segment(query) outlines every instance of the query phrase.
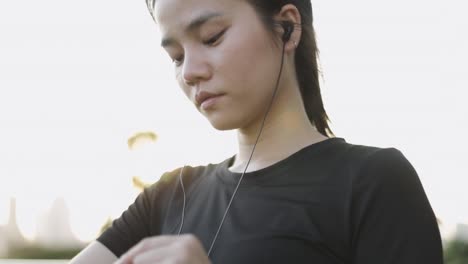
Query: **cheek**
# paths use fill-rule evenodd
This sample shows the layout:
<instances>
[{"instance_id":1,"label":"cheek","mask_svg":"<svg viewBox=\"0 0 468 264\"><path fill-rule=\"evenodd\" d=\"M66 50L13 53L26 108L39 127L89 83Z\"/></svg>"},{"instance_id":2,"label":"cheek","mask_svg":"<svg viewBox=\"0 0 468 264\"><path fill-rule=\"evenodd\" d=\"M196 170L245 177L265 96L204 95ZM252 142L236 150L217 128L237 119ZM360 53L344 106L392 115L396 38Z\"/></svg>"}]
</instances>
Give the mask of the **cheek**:
<instances>
[{"instance_id":1,"label":"cheek","mask_svg":"<svg viewBox=\"0 0 468 264\"><path fill-rule=\"evenodd\" d=\"M250 34L241 36L235 39L221 52L222 56L219 66L217 67L219 71L222 71L228 82L232 82L233 86L243 86L238 88L251 89L262 89L258 86L264 86L271 79L271 74L277 67L274 59L275 55L269 41L268 43L268 37L260 35L261 34L254 31Z\"/></svg>"}]
</instances>

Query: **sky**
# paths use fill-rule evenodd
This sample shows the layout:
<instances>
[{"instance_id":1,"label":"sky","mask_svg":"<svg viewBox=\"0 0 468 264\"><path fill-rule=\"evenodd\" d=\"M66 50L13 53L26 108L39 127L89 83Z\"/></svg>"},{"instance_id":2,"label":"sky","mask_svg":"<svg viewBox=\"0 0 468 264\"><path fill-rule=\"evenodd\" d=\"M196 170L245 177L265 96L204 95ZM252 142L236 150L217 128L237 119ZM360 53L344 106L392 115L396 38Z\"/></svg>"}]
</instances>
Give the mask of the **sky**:
<instances>
[{"instance_id":1,"label":"sky","mask_svg":"<svg viewBox=\"0 0 468 264\"><path fill-rule=\"evenodd\" d=\"M16 197L18 221L24 235L33 239L37 219L46 212L56 198L63 197L69 206L72 231L85 242L94 238L107 217L118 217L133 201L138 192L131 184L132 177L137 175L148 182L155 182L161 174L186 164L197 165L219 162L235 154L237 149L235 131L220 132L213 129L184 96L176 84L171 62L159 45L160 37L143 1L102 0L92 1L43 0L39 1L0 1L0 225L7 221L9 197ZM468 140L467 73L468 19L464 18L467 4L460 0L440 1L337 1L316 0L313 4L322 73L322 93L333 131L349 143L385 147L394 147L402 151L417 171L436 215L446 224L468 223ZM127 146L128 138L140 131L154 131L158 136L157 142L131 150Z\"/></svg>"}]
</instances>

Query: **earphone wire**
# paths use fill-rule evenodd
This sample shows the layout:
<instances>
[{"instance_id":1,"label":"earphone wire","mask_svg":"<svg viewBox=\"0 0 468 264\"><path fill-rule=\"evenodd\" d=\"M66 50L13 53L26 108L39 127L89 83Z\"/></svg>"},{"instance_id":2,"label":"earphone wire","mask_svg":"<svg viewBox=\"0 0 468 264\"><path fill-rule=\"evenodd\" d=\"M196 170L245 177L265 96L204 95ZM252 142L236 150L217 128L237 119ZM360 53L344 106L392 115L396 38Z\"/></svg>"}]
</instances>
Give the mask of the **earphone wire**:
<instances>
[{"instance_id":1,"label":"earphone wire","mask_svg":"<svg viewBox=\"0 0 468 264\"><path fill-rule=\"evenodd\" d=\"M262 121L261 127L258 134L254 145L248 161L244 170L236 186L228 204L220 223L207 253L208 257L210 257L211 253L225 220L225 219L233 201L238 189L247 170L252 158L261 135L267 118L272 106L278 90L281 77L283 69L284 59L285 46L287 42L285 40L283 43L281 60L279 73L277 79L275 89L266 112ZM181 223L177 234L180 235L184 224L185 213L186 201L186 195L184 186L182 176L183 171L186 166L184 166L181 170L179 175L179 179L183 194L183 205L182 210Z\"/></svg>"},{"instance_id":2,"label":"earphone wire","mask_svg":"<svg viewBox=\"0 0 468 264\"><path fill-rule=\"evenodd\" d=\"M216 233L211 244L207 254L209 258L210 257L213 247L217 239L224 222L233 200L235 196L243 178L246 172L252 158L258 142L262 133L267 117L270 111L277 93L279 87L279 83L281 76L283 68L284 60L284 56L286 41L284 41L283 44L281 61L280 65L280 69L276 83L276 86L268 107L262 122L262 124L258 134L250 156L245 168L239 180L231 198L225 211L222 219L219 225Z\"/></svg>"},{"instance_id":3,"label":"earphone wire","mask_svg":"<svg viewBox=\"0 0 468 264\"><path fill-rule=\"evenodd\" d=\"M180 235L182 228L184 224L185 211L186 201L186 195L184 186L182 178L182 174L184 169L186 166L184 165L180 172L179 177L179 179L183 194L183 203L181 219L181 223L177 234Z\"/></svg>"}]
</instances>

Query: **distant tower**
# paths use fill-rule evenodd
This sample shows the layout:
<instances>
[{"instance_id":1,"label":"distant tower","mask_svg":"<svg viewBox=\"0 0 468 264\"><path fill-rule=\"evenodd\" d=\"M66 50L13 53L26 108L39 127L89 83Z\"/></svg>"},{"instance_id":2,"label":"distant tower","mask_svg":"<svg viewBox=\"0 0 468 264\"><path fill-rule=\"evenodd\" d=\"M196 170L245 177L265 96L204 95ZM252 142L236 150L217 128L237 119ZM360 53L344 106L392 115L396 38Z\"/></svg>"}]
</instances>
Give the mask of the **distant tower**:
<instances>
[{"instance_id":1,"label":"distant tower","mask_svg":"<svg viewBox=\"0 0 468 264\"><path fill-rule=\"evenodd\" d=\"M10 198L9 220L7 224L4 228L8 242L9 246L20 246L24 244L25 240L21 233L17 224L16 207L16 199L14 198Z\"/></svg>"},{"instance_id":2,"label":"distant tower","mask_svg":"<svg viewBox=\"0 0 468 264\"><path fill-rule=\"evenodd\" d=\"M70 223L69 210L64 199L62 198L57 198L53 203L50 209L40 218L38 222L38 226L36 236L36 242L42 246L53 248L71 248L75 247L80 246L79 241L76 239L71 230Z\"/></svg>"},{"instance_id":3,"label":"distant tower","mask_svg":"<svg viewBox=\"0 0 468 264\"><path fill-rule=\"evenodd\" d=\"M9 216L8 223L7 225L10 226L15 226L16 224L17 217L16 216L16 199L14 198L10 198Z\"/></svg>"}]
</instances>

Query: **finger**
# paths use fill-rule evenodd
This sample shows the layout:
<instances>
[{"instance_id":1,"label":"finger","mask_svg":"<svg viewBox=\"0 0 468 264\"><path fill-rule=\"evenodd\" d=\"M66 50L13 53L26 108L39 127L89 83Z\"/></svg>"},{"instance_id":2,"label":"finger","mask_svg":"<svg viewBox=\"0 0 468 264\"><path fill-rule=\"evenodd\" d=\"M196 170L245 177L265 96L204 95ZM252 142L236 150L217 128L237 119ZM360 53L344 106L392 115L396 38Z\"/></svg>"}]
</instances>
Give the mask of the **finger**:
<instances>
[{"instance_id":1,"label":"finger","mask_svg":"<svg viewBox=\"0 0 468 264\"><path fill-rule=\"evenodd\" d=\"M139 254L133 258L132 264L139 264L172 263L204 263L208 264L210 262L206 253L201 243L195 236L191 235L184 235L177 238L174 242L161 247L151 249Z\"/></svg>"},{"instance_id":2,"label":"finger","mask_svg":"<svg viewBox=\"0 0 468 264\"><path fill-rule=\"evenodd\" d=\"M143 264L166 263L172 263L179 257L180 257L177 251L177 247L175 247L171 245L167 246L166 246L151 250L142 253L136 256L133 260L132 264Z\"/></svg>"},{"instance_id":3,"label":"finger","mask_svg":"<svg viewBox=\"0 0 468 264\"><path fill-rule=\"evenodd\" d=\"M172 244L180 237L176 236L157 236L155 237L149 237L142 240L123 255L122 255L118 261L113 264L131 264L134 257L144 252L154 248L163 247Z\"/></svg>"}]
</instances>

